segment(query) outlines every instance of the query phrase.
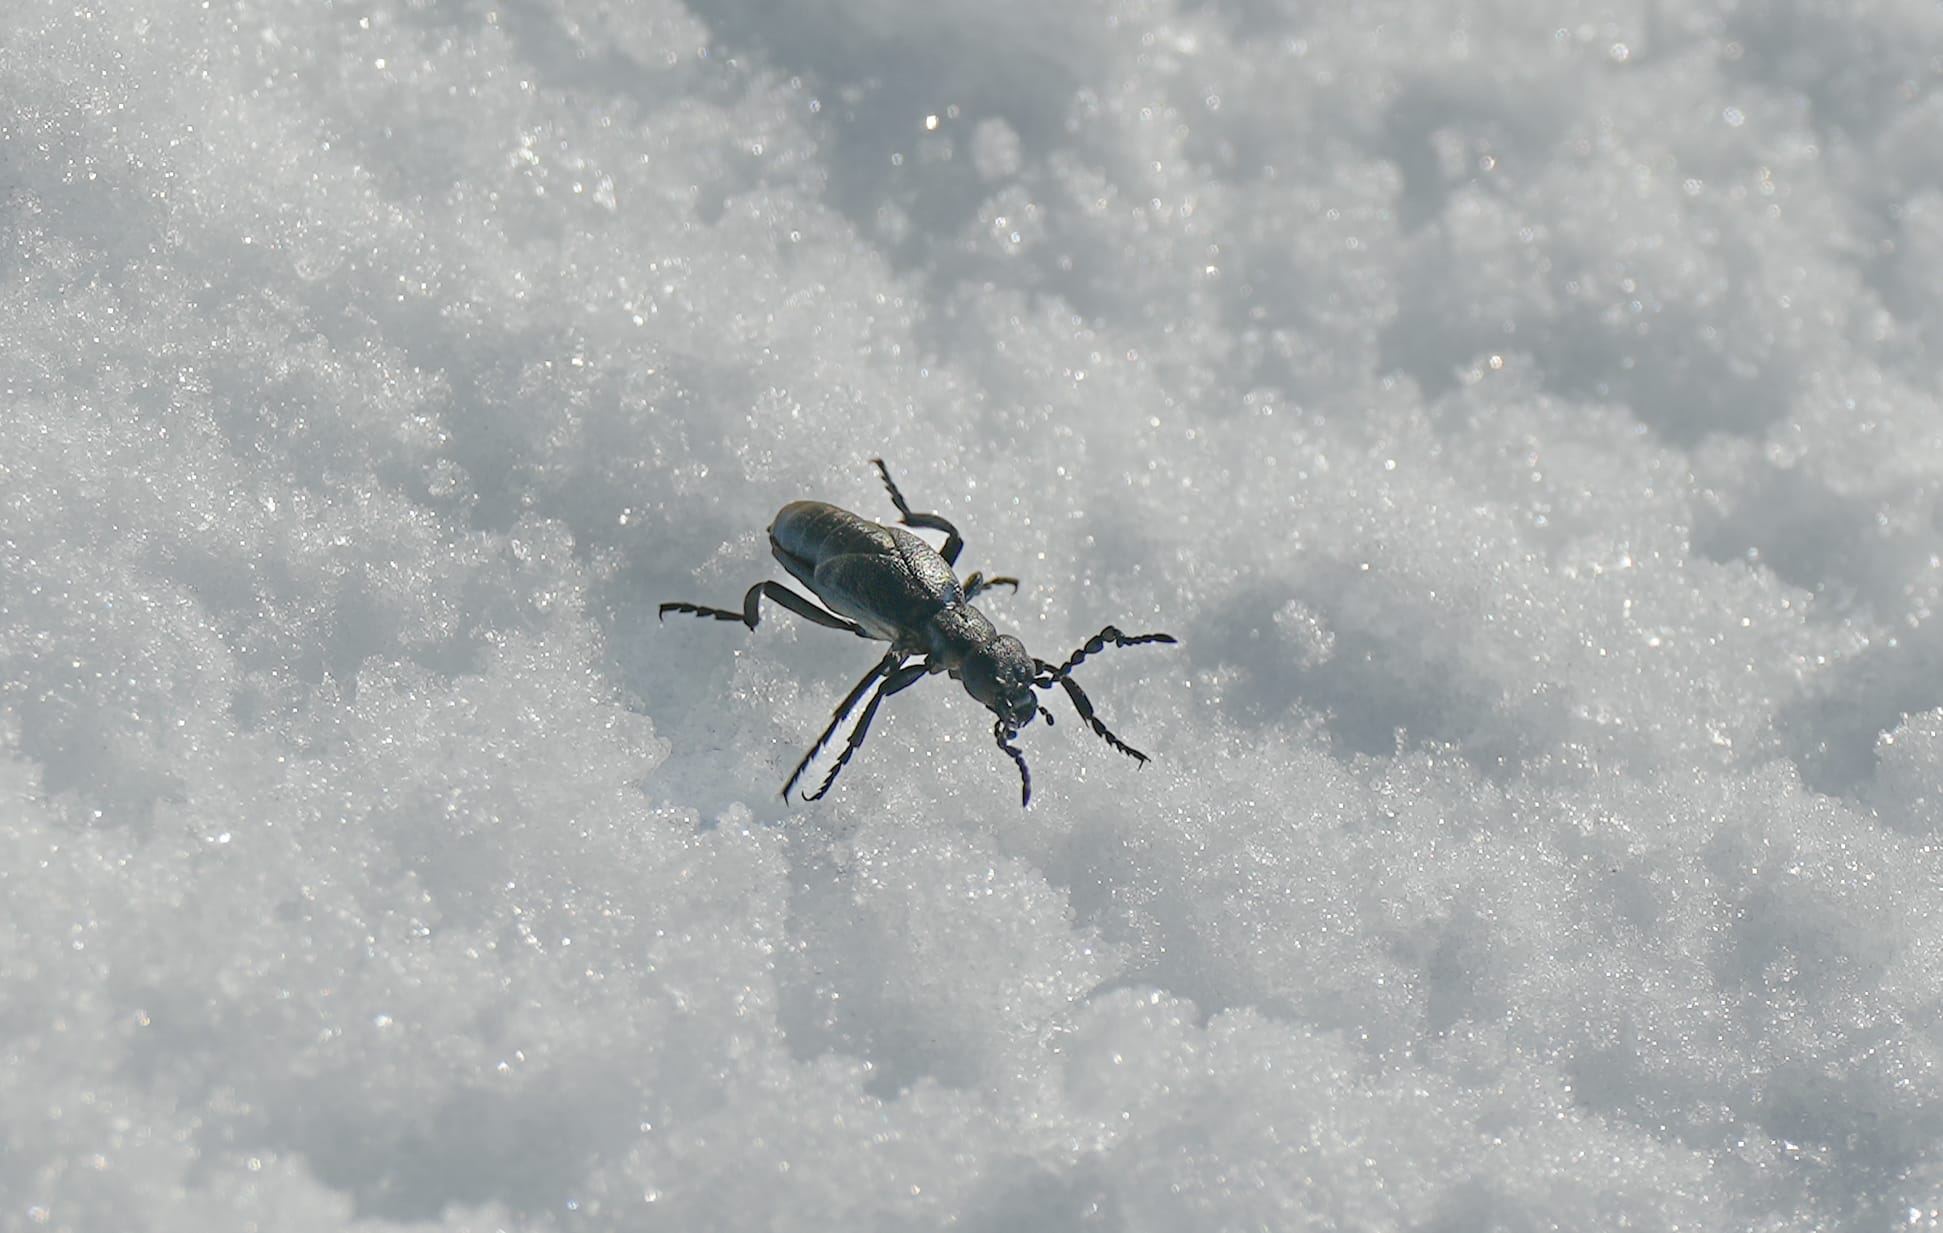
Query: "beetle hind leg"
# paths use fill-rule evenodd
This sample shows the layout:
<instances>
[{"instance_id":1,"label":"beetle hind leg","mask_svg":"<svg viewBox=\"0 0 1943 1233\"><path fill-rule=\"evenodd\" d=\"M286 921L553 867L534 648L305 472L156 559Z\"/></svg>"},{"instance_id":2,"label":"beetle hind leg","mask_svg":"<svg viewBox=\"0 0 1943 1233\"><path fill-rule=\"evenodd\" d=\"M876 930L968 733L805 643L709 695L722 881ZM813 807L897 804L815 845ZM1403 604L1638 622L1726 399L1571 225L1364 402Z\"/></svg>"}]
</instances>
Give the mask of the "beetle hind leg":
<instances>
[{"instance_id":1,"label":"beetle hind leg","mask_svg":"<svg viewBox=\"0 0 1943 1233\"><path fill-rule=\"evenodd\" d=\"M699 617L746 622L746 618L743 612L715 608L677 601L662 603L658 609L658 619L664 619L669 612L692 614Z\"/></svg>"},{"instance_id":2,"label":"beetle hind leg","mask_svg":"<svg viewBox=\"0 0 1943 1233\"><path fill-rule=\"evenodd\" d=\"M669 612L685 613L707 618L742 621L751 631L758 627L760 619L759 604L764 597L817 624L870 638L870 634L859 624L831 614L779 583L767 581L753 585L746 594L743 608L740 612L677 601L662 603L658 609L658 619L664 619Z\"/></svg>"}]
</instances>

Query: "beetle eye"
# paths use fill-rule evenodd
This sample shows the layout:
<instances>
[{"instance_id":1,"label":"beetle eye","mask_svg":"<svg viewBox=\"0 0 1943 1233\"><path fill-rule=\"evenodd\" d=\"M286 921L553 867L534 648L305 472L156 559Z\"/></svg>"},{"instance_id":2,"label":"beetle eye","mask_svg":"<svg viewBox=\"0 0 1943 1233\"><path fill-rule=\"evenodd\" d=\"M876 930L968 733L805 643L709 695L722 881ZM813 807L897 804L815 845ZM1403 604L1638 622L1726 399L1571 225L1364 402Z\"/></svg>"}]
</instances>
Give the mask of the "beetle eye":
<instances>
[{"instance_id":1,"label":"beetle eye","mask_svg":"<svg viewBox=\"0 0 1943 1233\"><path fill-rule=\"evenodd\" d=\"M1036 716L1038 711L1037 698L1029 691L1012 695L1005 700L1006 724L1015 731L1029 725Z\"/></svg>"}]
</instances>

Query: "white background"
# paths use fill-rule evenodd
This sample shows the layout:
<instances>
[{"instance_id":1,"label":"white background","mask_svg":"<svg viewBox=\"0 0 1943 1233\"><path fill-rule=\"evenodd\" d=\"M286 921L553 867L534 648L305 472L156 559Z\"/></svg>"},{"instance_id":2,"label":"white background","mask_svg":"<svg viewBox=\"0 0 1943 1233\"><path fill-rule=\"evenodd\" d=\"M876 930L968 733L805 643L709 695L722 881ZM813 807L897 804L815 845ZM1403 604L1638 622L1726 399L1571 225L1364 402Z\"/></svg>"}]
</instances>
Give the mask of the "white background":
<instances>
[{"instance_id":1,"label":"white background","mask_svg":"<svg viewBox=\"0 0 1943 1233\"><path fill-rule=\"evenodd\" d=\"M1943 1198L1943 620L1943 10L1922 0L1635 3L722 3L440 0L13 1L0 31L0 1229L137 1229L1890 1229L1933 1226ZM663 599L730 605L774 567L763 530L784 501L814 496L884 519L872 456L969 537L963 565L1022 577L986 611L1054 661L1104 624L1177 634L1180 647L1105 651L1079 677L1144 770L1065 717L1022 735L1036 785L1029 811L983 711L948 679L899 694L824 803L784 804L780 782L875 651L779 612L758 629L654 615Z\"/></svg>"}]
</instances>

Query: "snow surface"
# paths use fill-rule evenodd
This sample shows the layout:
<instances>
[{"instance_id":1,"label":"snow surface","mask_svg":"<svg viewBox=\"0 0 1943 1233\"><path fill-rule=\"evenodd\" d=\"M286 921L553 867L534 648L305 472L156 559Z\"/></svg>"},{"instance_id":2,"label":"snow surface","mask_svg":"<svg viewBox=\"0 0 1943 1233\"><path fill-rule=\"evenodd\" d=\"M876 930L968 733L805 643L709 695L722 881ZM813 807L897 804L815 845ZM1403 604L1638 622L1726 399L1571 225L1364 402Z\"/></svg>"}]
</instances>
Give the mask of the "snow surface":
<instances>
[{"instance_id":1,"label":"snow surface","mask_svg":"<svg viewBox=\"0 0 1943 1233\"><path fill-rule=\"evenodd\" d=\"M10 1L0 29L0 1230L1893 1229L1936 1226L1943 1194L1943 9L1928 0L1149 2L408 0ZM872 455L968 536L964 565L1023 577L986 610L1050 659L1108 623L1182 638L1089 660L1080 678L1118 734L1156 756L1141 770L1072 721L1027 730L1031 810L979 707L947 680L899 695L823 804L784 804L776 788L874 651L779 612L758 629L654 615L662 599L732 605L774 567L762 532L783 501L813 496L884 518Z\"/></svg>"}]
</instances>

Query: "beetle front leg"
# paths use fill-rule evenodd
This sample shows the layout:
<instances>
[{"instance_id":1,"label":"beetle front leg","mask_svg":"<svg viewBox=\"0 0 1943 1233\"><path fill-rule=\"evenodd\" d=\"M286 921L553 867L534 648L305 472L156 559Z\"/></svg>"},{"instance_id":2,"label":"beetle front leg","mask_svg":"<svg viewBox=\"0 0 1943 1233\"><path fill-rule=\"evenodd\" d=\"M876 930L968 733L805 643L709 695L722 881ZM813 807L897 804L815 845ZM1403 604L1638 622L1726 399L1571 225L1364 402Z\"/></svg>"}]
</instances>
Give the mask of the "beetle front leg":
<instances>
[{"instance_id":1,"label":"beetle front leg","mask_svg":"<svg viewBox=\"0 0 1943 1233\"><path fill-rule=\"evenodd\" d=\"M759 602L764 597L819 625L846 631L867 638L871 637L860 625L836 616L816 606L812 602L774 581L765 581L754 586L746 593L743 610L739 612L681 602L667 602L658 606L658 619L664 619L670 611L723 620L739 620L752 630L756 629L760 619Z\"/></svg>"},{"instance_id":2,"label":"beetle front leg","mask_svg":"<svg viewBox=\"0 0 1943 1233\"><path fill-rule=\"evenodd\" d=\"M1007 730L1002 720L994 724L993 733L999 748L1014 760L1021 775L1022 785L1021 808L1029 806L1031 788L1029 772L1022 750L1009 743ZM1051 722L1050 712L1046 712L1048 723Z\"/></svg>"}]
</instances>

